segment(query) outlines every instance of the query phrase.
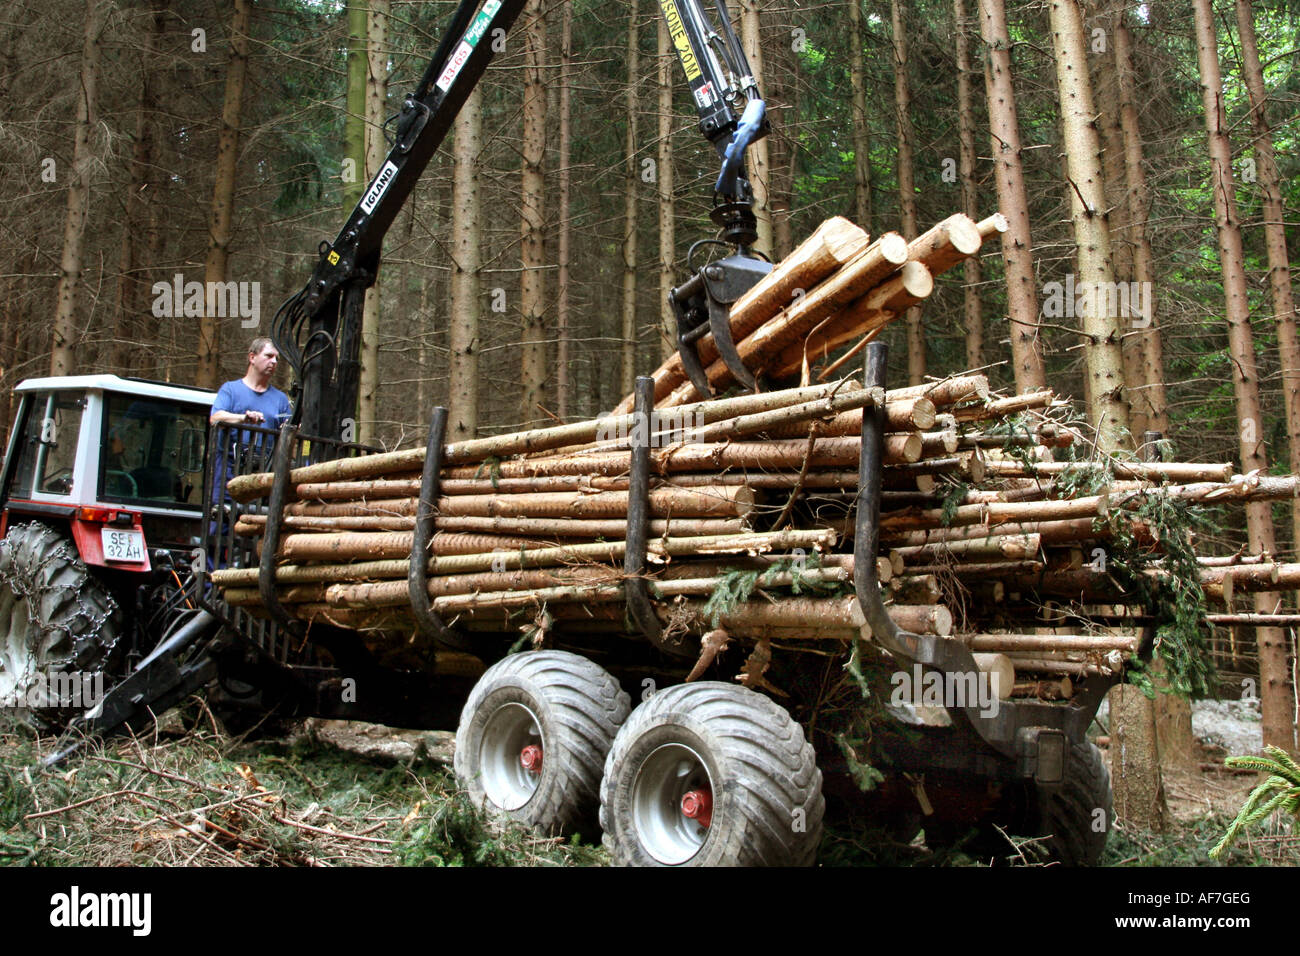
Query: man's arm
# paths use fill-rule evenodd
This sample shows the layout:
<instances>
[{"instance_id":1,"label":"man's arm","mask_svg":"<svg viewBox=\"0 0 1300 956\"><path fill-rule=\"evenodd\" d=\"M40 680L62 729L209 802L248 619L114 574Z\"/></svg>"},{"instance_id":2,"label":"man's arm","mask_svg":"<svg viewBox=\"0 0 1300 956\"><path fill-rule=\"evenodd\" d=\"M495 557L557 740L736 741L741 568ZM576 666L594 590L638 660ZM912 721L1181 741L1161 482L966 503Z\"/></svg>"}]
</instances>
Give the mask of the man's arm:
<instances>
[{"instance_id":1,"label":"man's arm","mask_svg":"<svg viewBox=\"0 0 1300 956\"><path fill-rule=\"evenodd\" d=\"M251 409L242 414L223 411L213 411L210 416L210 424L224 423L231 424L260 424L264 421L261 413Z\"/></svg>"},{"instance_id":2,"label":"man's arm","mask_svg":"<svg viewBox=\"0 0 1300 956\"><path fill-rule=\"evenodd\" d=\"M230 424L260 424L263 420L262 414L254 410L249 410L241 412L235 411L235 396L229 387L229 383L225 383L219 390L211 411L209 421L210 425L221 423Z\"/></svg>"}]
</instances>

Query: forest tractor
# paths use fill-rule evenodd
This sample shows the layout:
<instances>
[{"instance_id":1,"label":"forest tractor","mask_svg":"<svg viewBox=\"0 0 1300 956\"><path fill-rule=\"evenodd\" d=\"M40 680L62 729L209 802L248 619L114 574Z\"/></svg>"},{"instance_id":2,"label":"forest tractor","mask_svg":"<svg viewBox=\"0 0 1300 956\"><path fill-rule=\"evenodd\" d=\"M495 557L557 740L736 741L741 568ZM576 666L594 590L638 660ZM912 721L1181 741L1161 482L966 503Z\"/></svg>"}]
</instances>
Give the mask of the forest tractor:
<instances>
[{"instance_id":1,"label":"forest tractor","mask_svg":"<svg viewBox=\"0 0 1300 956\"><path fill-rule=\"evenodd\" d=\"M457 730L455 769L460 784L488 810L552 832L601 831L616 863L809 865L816 855L825 809L822 767L841 781L861 777L855 732L886 749L897 788L875 788L883 806L898 802L909 840L925 807L927 834L960 834L970 822L1050 836L1057 859L1090 864L1101 853L1111 801L1108 774L1085 733L1116 672L1086 678L1072 700L970 700L885 714L870 733L849 727L815 756L809 707L819 683L854 669L909 667L940 678L984 673L963 644L899 625L884 604L877 560L886 451L885 350L877 341L866 352L865 378L832 399L857 401L853 459L842 461L832 496L846 507L842 550L814 575L842 586L835 599L854 655L848 668L832 654L804 655L768 675L796 691L778 703L756 655L746 661L746 687L715 668L713 680L696 680L712 661L705 638L661 625L667 605L646 564L659 521L649 503L666 482L650 469L651 435L631 438L626 467L605 478L623 499L612 544L625 550L601 610L618 634L593 636L592 621L539 618L530 651L513 624L461 620L437 611L429 565L442 485L447 409L433 409L426 447L398 476L407 496L392 525L411 537L402 555L383 554L388 609L415 623L397 638L324 601L333 584L365 582L349 554L341 577L315 566L303 588L323 611L308 621L286 608L286 542L299 545L319 519L302 502L303 473L362 474L377 450L343 440L358 400L360 329L365 296L378 275L383 238L493 56L492 31L510 29L525 0L463 0L416 88L403 100L390 152L335 239L321 244L311 279L277 311L270 331L294 375L292 418L279 428L207 423L211 392L105 375L23 382L0 487L0 702L46 724L88 734L140 728L156 714L206 686L218 712L364 719L399 726ZM757 236L744 151L767 131L762 99L721 0L659 0L701 123L721 162L710 213L718 232L691 247L688 278L671 293L683 371L711 411L770 397L733 342L728 312L774 268L751 248ZM698 349L708 334L716 357L748 394L717 396ZM66 702L46 689L86 673L103 674L103 698ZM655 409L652 379L641 378L629 420L649 421ZM842 712L855 718L890 695L868 695L863 677ZM772 571L798 580L803 570L782 565ZM251 481L258 495L235 493Z\"/></svg>"}]
</instances>

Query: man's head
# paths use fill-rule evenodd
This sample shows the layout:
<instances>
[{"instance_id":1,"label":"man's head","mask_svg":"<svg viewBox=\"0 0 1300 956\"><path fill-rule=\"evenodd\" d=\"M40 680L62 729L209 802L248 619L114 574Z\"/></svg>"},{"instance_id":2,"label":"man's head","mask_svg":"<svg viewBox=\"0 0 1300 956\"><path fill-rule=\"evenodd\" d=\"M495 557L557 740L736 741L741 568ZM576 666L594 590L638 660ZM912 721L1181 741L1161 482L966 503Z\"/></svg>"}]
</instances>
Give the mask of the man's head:
<instances>
[{"instance_id":1,"label":"man's head","mask_svg":"<svg viewBox=\"0 0 1300 956\"><path fill-rule=\"evenodd\" d=\"M248 368L245 377L250 377L263 384L269 384L278 362L278 351L271 339L264 337L257 337L250 344L248 354Z\"/></svg>"}]
</instances>

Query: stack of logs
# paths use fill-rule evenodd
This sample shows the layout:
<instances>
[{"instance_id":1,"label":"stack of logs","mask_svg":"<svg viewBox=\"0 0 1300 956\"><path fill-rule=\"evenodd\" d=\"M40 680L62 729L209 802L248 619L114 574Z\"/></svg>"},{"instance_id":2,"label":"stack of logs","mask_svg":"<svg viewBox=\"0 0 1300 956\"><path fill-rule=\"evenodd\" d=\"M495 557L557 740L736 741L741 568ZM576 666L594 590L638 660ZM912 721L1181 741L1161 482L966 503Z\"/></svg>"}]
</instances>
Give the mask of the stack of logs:
<instances>
[{"instance_id":1,"label":"stack of logs","mask_svg":"<svg viewBox=\"0 0 1300 956\"><path fill-rule=\"evenodd\" d=\"M967 643L982 668L998 674L1001 695L1067 699L1078 677L1115 672L1138 646L1133 599L1105 568L1115 517L1158 552L1158 534L1130 513L1152 494L1202 504L1296 496L1296 477L1235 476L1226 464L1053 461L1054 452L1089 447L1052 391L995 397L982 375L964 375L886 392L849 379L700 402L676 359L655 373L658 410L648 423L629 412L630 401L602 419L446 445L427 573L434 612L458 628L502 631L530 625L536 638L627 634L623 588L632 443L650 443L648 575L656 611L668 633L705 635L696 674L730 641L747 655L744 682L761 687L772 651L832 650L864 634L865 623L852 588L854 518L863 409L885 408L886 429L878 575L898 626ZM407 583L424 448L297 467L282 520L276 577L280 602L295 618L361 630L376 649L406 643L415 630ZM844 220L832 220L732 309L734 338L749 367L779 373L803 370L848 341L862 341L930 291L930 278L978 249L982 234L998 230L997 216L979 224L954 216L909 245L889 234L872 242ZM1234 592L1300 587L1300 566L1205 559L1201 581L1208 596L1231 603ZM226 568L212 574L227 603L260 612L256 568ZM228 486L233 499L248 503L268 494L271 475L238 476ZM729 373L706 336L700 348L714 388L725 387ZM257 539L268 520L255 506L239 516L234 533ZM1081 468L1098 474L1091 482L1078 481Z\"/></svg>"}]
</instances>

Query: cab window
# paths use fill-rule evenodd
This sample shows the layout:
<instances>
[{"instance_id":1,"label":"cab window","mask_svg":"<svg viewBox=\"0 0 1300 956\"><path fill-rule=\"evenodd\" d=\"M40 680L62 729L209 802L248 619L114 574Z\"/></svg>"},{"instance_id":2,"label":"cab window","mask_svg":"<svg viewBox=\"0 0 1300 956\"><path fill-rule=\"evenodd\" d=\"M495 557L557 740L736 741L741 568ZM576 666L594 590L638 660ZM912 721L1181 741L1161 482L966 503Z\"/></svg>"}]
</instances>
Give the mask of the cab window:
<instances>
[{"instance_id":1,"label":"cab window","mask_svg":"<svg viewBox=\"0 0 1300 956\"><path fill-rule=\"evenodd\" d=\"M207 408L145 397L106 393L99 496L101 500L198 509L201 505L201 491L206 435Z\"/></svg>"},{"instance_id":2,"label":"cab window","mask_svg":"<svg viewBox=\"0 0 1300 956\"><path fill-rule=\"evenodd\" d=\"M15 451L18 456L9 493L14 498L28 498L35 492L58 495L72 495L74 488L74 466L85 400L84 393L56 392L31 393L28 401Z\"/></svg>"}]
</instances>

